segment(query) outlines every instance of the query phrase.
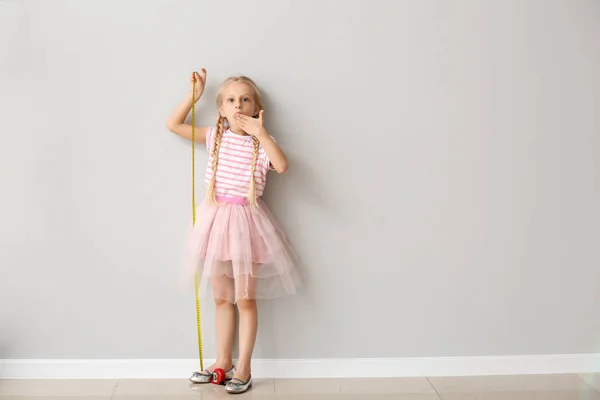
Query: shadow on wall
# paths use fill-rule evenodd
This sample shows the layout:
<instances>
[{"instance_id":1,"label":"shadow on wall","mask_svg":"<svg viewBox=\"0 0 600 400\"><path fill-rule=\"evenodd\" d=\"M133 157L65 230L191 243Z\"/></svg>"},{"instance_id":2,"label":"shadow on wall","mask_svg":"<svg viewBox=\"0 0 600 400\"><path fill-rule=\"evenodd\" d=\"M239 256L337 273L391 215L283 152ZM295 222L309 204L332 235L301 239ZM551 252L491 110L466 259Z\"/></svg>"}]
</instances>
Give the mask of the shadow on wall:
<instances>
[{"instance_id":1,"label":"shadow on wall","mask_svg":"<svg viewBox=\"0 0 600 400\"><path fill-rule=\"evenodd\" d=\"M331 160L318 158L322 155L314 150L314 146L305 143L306 136L302 130L302 113L292 113L279 110L277 101L272 101L268 93L262 92L265 111L265 125L286 154L289 162L290 168L282 177L272 171L269 175L268 182L264 197L270 208L278 209L286 213L295 211L283 206L291 200L298 199L305 205L311 207L312 211L330 217L337 215L333 193L331 193L331 185L325 185L323 178L322 170ZM297 152L297 148L306 149L310 147L311 151Z\"/></svg>"},{"instance_id":2,"label":"shadow on wall","mask_svg":"<svg viewBox=\"0 0 600 400\"><path fill-rule=\"evenodd\" d=\"M284 222L288 218L293 219L298 213L295 207L310 208L310 212L326 217L327 219L331 219L335 212L332 204L328 204L327 199L327 192L319 187L319 182L316 176L312 175L313 171L311 171L309 166L289 157L288 157L290 164L294 166L282 176L273 173L269 178L268 188L265 193L264 199L267 204L280 223ZM300 263L298 271L300 273L303 284L302 292L308 288L304 287L308 280L303 259L302 254L296 254ZM295 251L298 252L298 248L294 244L294 239L288 238ZM283 229L289 235L288 229L284 226Z\"/></svg>"},{"instance_id":3,"label":"shadow on wall","mask_svg":"<svg viewBox=\"0 0 600 400\"><path fill-rule=\"evenodd\" d=\"M297 253L299 263L298 270L302 284L298 291L294 296L280 298L275 301L267 300L259 302L260 334L256 349L256 357L270 359L287 358L292 355L281 353L286 350L287 340L287 328L280 327L281 315L319 315L320 305L313 293L311 270L315 267L307 264L307 258L294 243L294 231L289 228L293 226L302 231L298 235L306 236L303 226L307 221L301 219L301 215L310 215L311 220L331 224L343 224L343 212L336 203L334 189L331 184L323 179L322 171L329 160L321 159L327 152L303 150L314 147L305 143L307 137L302 131L302 124L296 124L294 120L300 120L301 116L281 110L276 101L271 101L269 94L262 92L265 105L265 125L286 154L291 168L282 176L274 172L269 173L267 188L263 198L289 237L292 246Z\"/></svg>"}]
</instances>

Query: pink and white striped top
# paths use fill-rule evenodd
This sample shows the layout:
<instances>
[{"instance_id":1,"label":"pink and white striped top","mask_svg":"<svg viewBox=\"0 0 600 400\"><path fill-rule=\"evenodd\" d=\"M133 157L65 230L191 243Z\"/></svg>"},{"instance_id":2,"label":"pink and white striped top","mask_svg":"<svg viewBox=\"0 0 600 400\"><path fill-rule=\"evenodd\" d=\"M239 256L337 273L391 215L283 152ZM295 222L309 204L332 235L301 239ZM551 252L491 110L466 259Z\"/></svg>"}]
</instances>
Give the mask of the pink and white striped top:
<instances>
[{"instance_id":1,"label":"pink and white striped top","mask_svg":"<svg viewBox=\"0 0 600 400\"><path fill-rule=\"evenodd\" d=\"M215 191L216 196L235 197L247 197L249 189L254 146L252 136L244 136L236 134L227 129L221 136L216 174ZM255 173L256 191L257 197L262 196L266 183L267 172L271 169L270 160L263 147L259 145L259 149ZM211 154L214 142L215 127L211 127L207 132L206 141L206 148L209 154L205 176L205 183L208 184L212 178L212 165L213 159Z\"/></svg>"}]
</instances>

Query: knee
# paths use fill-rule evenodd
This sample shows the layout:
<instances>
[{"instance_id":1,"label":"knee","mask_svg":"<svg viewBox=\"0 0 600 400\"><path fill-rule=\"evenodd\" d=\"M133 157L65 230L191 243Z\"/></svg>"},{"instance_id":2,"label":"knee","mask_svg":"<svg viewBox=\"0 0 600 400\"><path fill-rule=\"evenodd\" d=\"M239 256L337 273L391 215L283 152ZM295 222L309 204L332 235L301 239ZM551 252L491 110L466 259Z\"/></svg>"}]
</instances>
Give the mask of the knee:
<instances>
[{"instance_id":1,"label":"knee","mask_svg":"<svg viewBox=\"0 0 600 400\"><path fill-rule=\"evenodd\" d=\"M214 300L217 308L228 307L228 306L232 307L233 305L232 303L226 300L218 298L215 298Z\"/></svg>"},{"instance_id":2,"label":"knee","mask_svg":"<svg viewBox=\"0 0 600 400\"><path fill-rule=\"evenodd\" d=\"M253 311L256 310L256 300L254 299L239 299L237 303L238 310L241 312Z\"/></svg>"}]
</instances>

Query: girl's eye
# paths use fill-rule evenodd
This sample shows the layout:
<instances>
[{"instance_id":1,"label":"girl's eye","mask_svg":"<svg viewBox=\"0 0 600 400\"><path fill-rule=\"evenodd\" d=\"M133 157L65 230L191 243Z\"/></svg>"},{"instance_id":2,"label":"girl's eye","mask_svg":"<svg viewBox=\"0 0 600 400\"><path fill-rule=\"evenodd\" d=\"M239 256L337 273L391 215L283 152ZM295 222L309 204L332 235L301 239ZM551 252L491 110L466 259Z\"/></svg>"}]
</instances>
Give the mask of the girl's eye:
<instances>
[{"instance_id":1,"label":"girl's eye","mask_svg":"<svg viewBox=\"0 0 600 400\"><path fill-rule=\"evenodd\" d=\"M233 99L229 98L231 99L228 99L229 102L233 102Z\"/></svg>"},{"instance_id":2,"label":"girl's eye","mask_svg":"<svg viewBox=\"0 0 600 400\"><path fill-rule=\"evenodd\" d=\"M249 101L249 99L248 98L244 98L244 101Z\"/></svg>"}]
</instances>

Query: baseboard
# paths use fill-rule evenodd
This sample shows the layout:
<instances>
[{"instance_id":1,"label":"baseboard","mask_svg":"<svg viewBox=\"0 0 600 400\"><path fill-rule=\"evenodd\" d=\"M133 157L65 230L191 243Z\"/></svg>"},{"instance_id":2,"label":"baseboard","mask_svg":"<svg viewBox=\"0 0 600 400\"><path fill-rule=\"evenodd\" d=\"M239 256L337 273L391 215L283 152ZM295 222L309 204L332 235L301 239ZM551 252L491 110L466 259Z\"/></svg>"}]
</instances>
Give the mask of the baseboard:
<instances>
[{"instance_id":1,"label":"baseboard","mask_svg":"<svg viewBox=\"0 0 600 400\"><path fill-rule=\"evenodd\" d=\"M253 361L253 376L265 378L340 378L363 377L413 377L535 374L600 372L600 354L573 354L571 355L535 355L513 356L471 357L352 359L258 359ZM0 361L0 378L29 379L130 379L139 378L154 379L185 378L199 367L199 360L180 360L154 359L122 360L117 359L99 360L80 359L62 360L6 359ZM205 360L205 367L211 364L214 360Z\"/></svg>"}]
</instances>

